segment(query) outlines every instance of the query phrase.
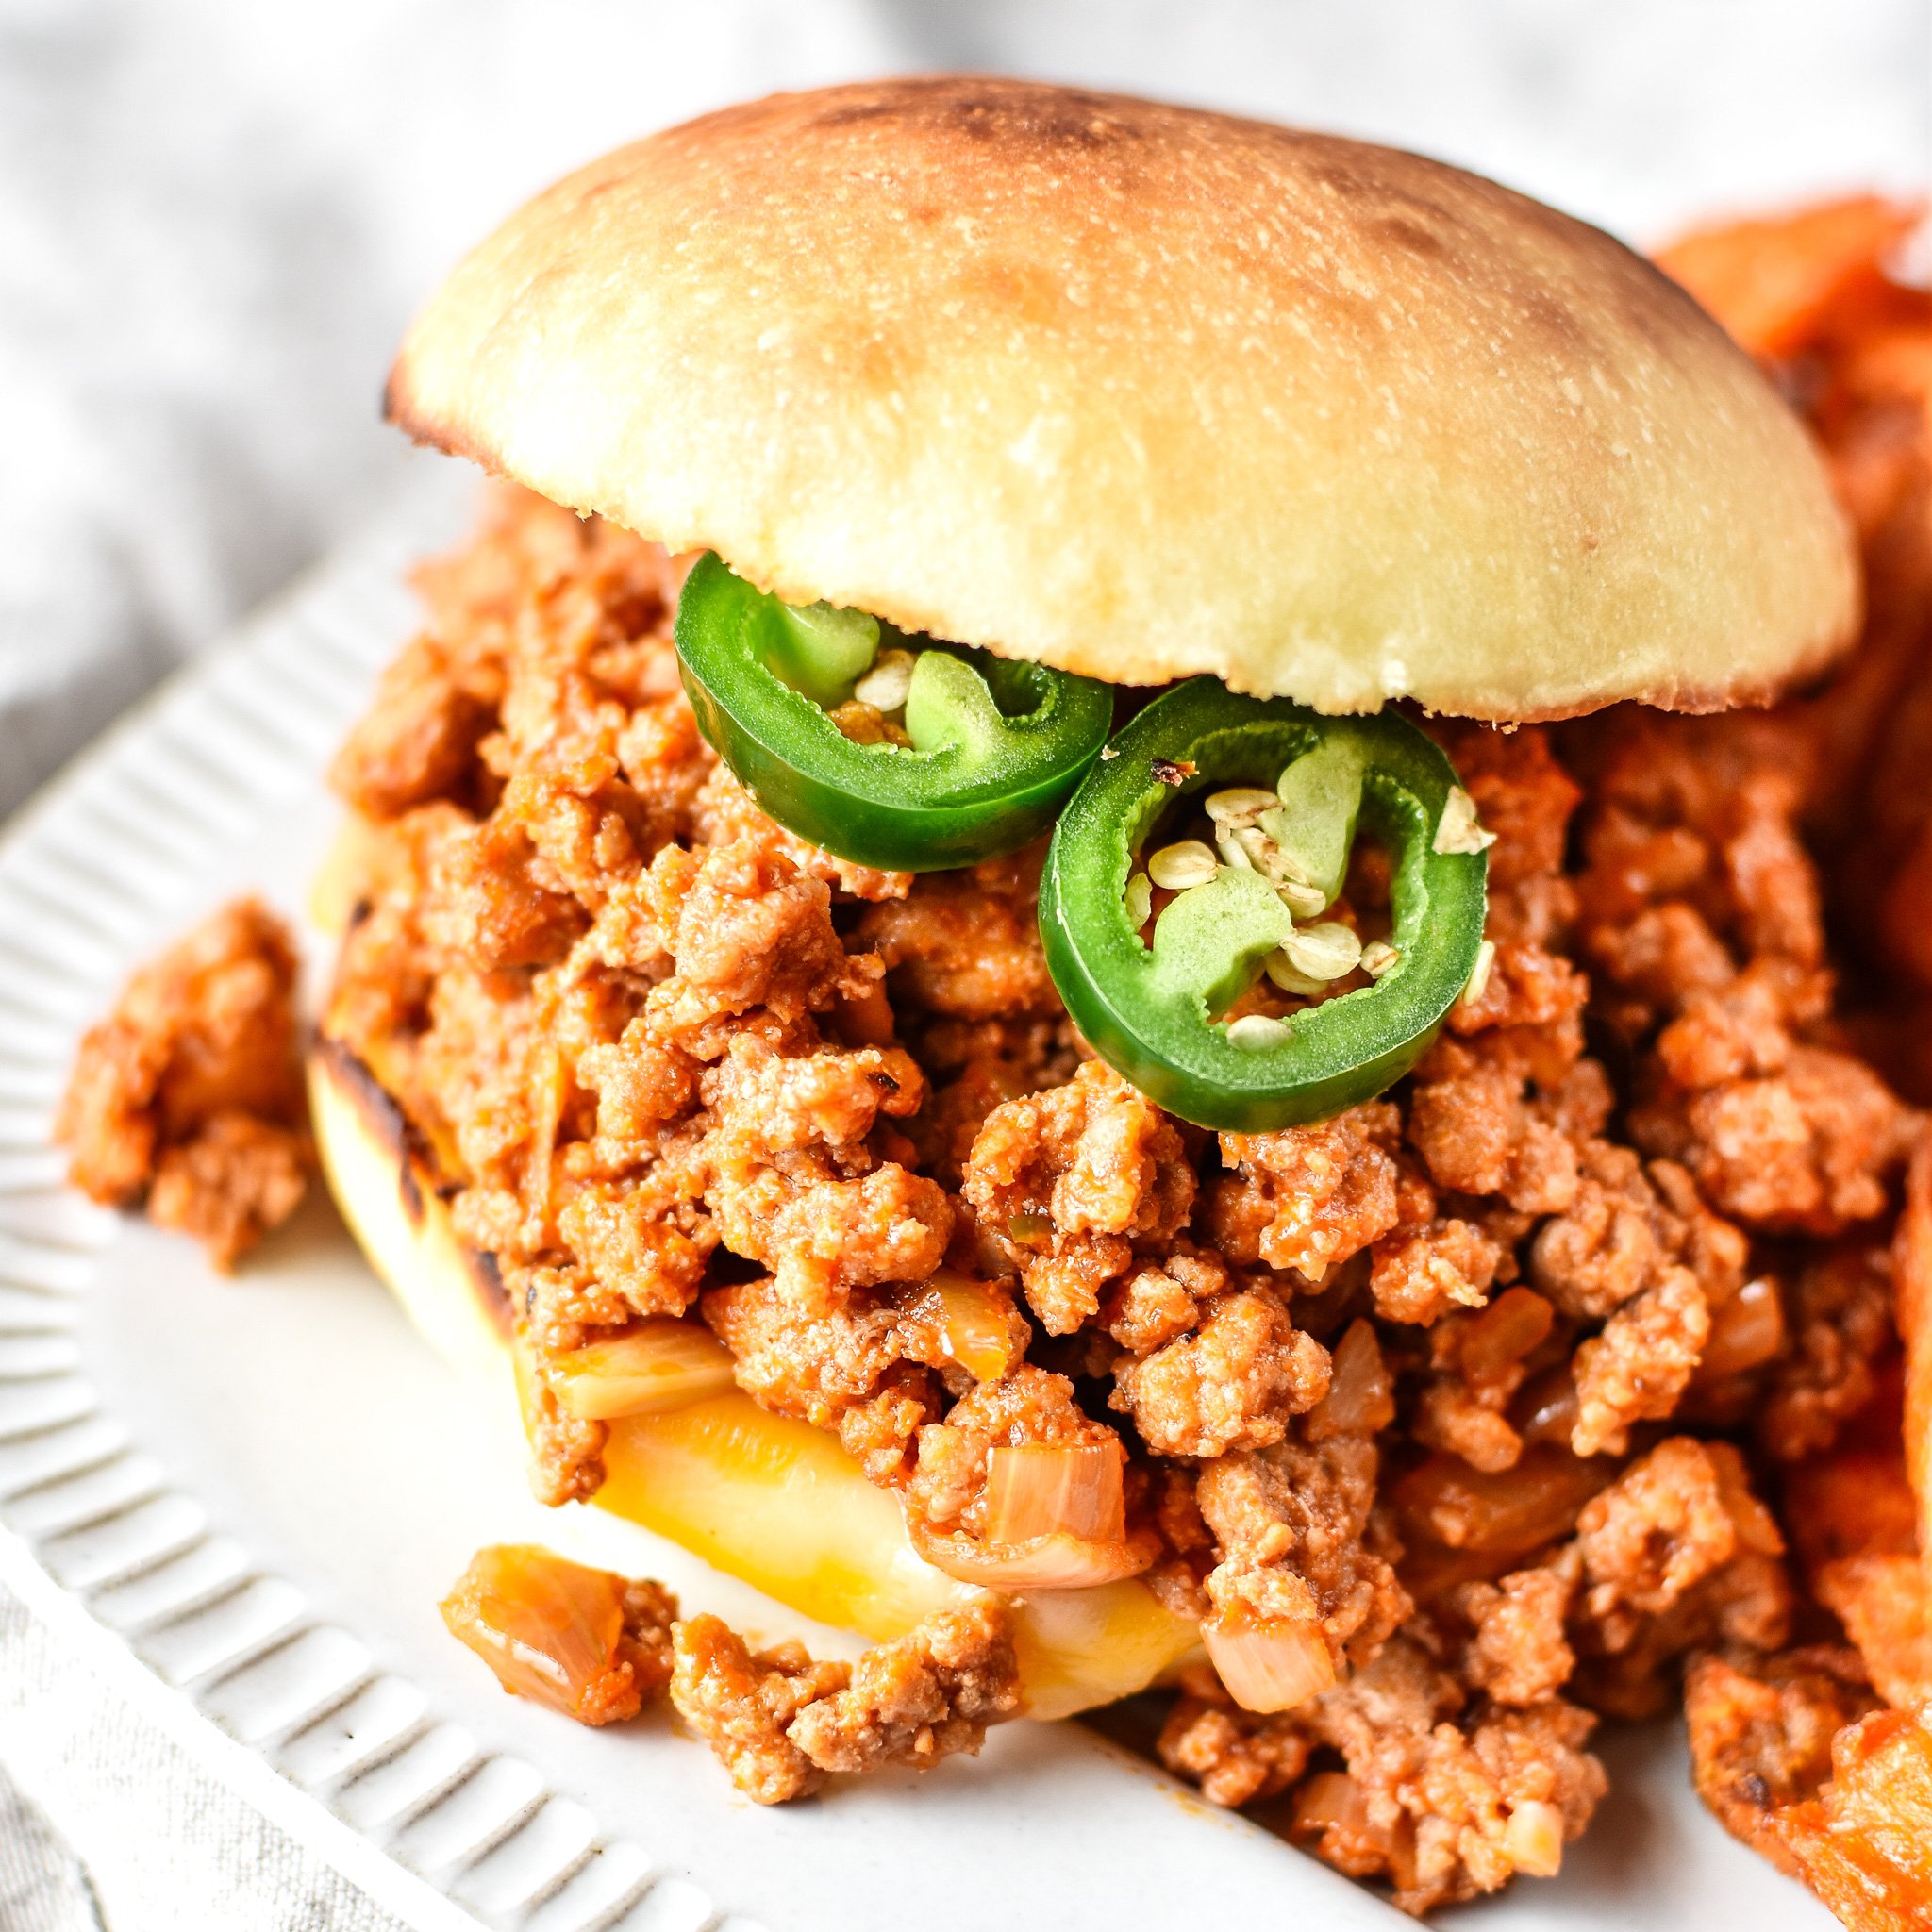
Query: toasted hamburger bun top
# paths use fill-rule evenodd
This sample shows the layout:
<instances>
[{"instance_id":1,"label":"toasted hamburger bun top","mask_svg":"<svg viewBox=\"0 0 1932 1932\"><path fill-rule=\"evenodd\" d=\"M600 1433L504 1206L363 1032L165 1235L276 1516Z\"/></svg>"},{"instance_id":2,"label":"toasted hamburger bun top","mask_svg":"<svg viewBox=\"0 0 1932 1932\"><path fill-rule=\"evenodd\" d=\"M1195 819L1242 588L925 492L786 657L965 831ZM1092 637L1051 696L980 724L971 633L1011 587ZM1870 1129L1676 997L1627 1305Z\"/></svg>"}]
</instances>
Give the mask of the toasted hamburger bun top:
<instances>
[{"instance_id":1,"label":"toasted hamburger bun top","mask_svg":"<svg viewBox=\"0 0 1932 1932\"><path fill-rule=\"evenodd\" d=\"M1571 714L1624 698L1704 709L1765 696L1822 663L1853 631L1858 592L1850 541L1808 439L1754 366L1675 285L1611 238L1482 179L1406 153L1180 108L1019 81L944 76L779 95L708 116L624 148L539 195L461 264L410 329L389 385L390 413L413 435L678 549L714 547L740 574L789 599L855 605L909 628L1124 683L1213 672L1236 689L1351 711L1407 695L1436 710L1511 720Z\"/></svg>"}]
</instances>

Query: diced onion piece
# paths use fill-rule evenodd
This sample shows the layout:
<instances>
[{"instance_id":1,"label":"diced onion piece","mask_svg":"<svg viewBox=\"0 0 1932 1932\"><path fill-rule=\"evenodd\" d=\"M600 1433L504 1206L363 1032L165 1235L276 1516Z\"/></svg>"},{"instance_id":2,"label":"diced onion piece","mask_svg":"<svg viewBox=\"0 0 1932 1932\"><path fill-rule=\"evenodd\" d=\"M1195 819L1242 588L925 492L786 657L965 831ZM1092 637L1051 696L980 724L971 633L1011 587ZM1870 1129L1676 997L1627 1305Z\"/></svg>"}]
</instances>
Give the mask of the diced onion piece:
<instances>
[{"instance_id":1,"label":"diced onion piece","mask_svg":"<svg viewBox=\"0 0 1932 1932\"><path fill-rule=\"evenodd\" d=\"M1124 1503L1122 1457L1116 1442L1001 1445L990 1451L987 1490L987 1542L1008 1547L1058 1533L1089 1542L1119 1542L1124 1530Z\"/></svg>"},{"instance_id":2,"label":"diced onion piece","mask_svg":"<svg viewBox=\"0 0 1932 1932\"><path fill-rule=\"evenodd\" d=\"M1229 1695L1243 1708L1259 1714L1293 1709L1332 1687L1337 1680L1334 1663L1324 1633L1317 1624L1257 1624L1231 1629L1210 1620L1202 1625L1202 1637L1208 1655Z\"/></svg>"},{"instance_id":3,"label":"diced onion piece","mask_svg":"<svg viewBox=\"0 0 1932 1932\"><path fill-rule=\"evenodd\" d=\"M1712 1309L1710 1333L1693 1378L1703 1384L1761 1364L1778 1354L1784 1344L1786 1330L1782 1303L1775 1281L1759 1276L1744 1283L1734 1294Z\"/></svg>"},{"instance_id":4,"label":"diced onion piece","mask_svg":"<svg viewBox=\"0 0 1932 1932\"><path fill-rule=\"evenodd\" d=\"M1395 1416L1391 1379L1373 1324L1364 1318L1356 1319L1333 1348L1329 1387L1324 1396L1308 1413L1303 1425L1310 1441L1322 1441L1340 1435L1373 1435L1388 1425Z\"/></svg>"},{"instance_id":5,"label":"diced onion piece","mask_svg":"<svg viewBox=\"0 0 1932 1932\"><path fill-rule=\"evenodd\" d=\"M1372 941L1362 949L1360 963L1362 970L1374 979L1379 979L1399 962L1401 955L1397 949L1384 941Z\"/></svg>"},{"instance_id":6,"label":"diced onion piece","mask_svg":"<svg viewBox=\"0 0 1932 1932\"><path fill-rule=\"evenodd\" d=\"M1366 1800L1357 1783L1345 1773L1332 1770L1312 1774L1295 1794L1292 1828L1297 1835L1313 1835L1338 1829L1355 1838L1373 1837Z\"/></svg>"},{"instance_id":7,"label":"diced onion piece","mask_svg":"<svg viewBox=\"0 0 1932 1932\"><path fill-rule=\"evenodd\" d=\"M1145 871L1136 870L1129 875L1124 891L1124 905L1129 922L1137 932L1145 925L1152 912L1152 884Z\"/></svg>"},{"instance_id":8,"label":"diced onion piece","mask_svg":"<svg viewBox=\"0 0 1932 1932\"><path fill-rule=\"evenodd\" d=\"M1263 813L1277 808L1281 802L1276 792L1257 787L1240 787L1222 790L1208 795L1205 801L1206 811L1218 828L1239 829L1254 825Z\"/></svg>"},{"instance_id":9,"label":"diced onion piece","mask_svg":"<svg viewBox=\"0 0 1932 1932\"><path fill-rule=\"evenodd\" d=\"M1362 951L1358 936L1346 924L1331 921L1292 932L1279 948L1294 970L1324 985L1346 976L1359 964Z\"/></svg>"},{"instance_id":10,"label":"diced onion piece","mask_svg":"<svg viewBox=\"0 0 1932 1932\"><path fill-rule=\"evenodd\" d=\"M1166 890L1180 891L1210 882L1219 870L1220 861L1213 849L1200 840L1182 840L1159 848L1148 858L1146 870L1152 883Z\"/></svg>"},{"instance_id":11,"label":"diced onion piece","mask_svg":"<svg viewBox=\"0 0 1932 1932\"><path fill-rule=\"evenodd\" d=\"M1251 1052L1270 1050L1286 1042L1291 1037L1289 1025L1282 1019L1261 1014L1248 1014L1228 1023L1227 1037L1229 1043L1241 1050Z\"/></svg>"},{"instance_id":12,"label":"diced onion piece","mask_svg":"<svg viewBox=\"0 0 1932 1932\"><path fill-rule=\"evenodd\" d=\"M1324 1771L1307 1778L1295 1795L1291 1832L1297 1840L1319 1840L1323 1854L1350 1870L1365 1850L1385 1864L1398 1890L1411 1889L1417 1877L1414 1823L1406 1812L1397 1810L1386 1825L1373 1818L1362 1785L1343 1771Z\"/></svg>"},{"instance_id":13,"label":"diced onion piece","mask_svg":"<svg viewBox=\"0 0 1932 1932\"><path fill-rule=\"evenodd\" d=\"M924 1531L914 1538L923 1555L956 1579L1000 1589L1082 1589L1120 1580L1147 1567L1156 1548L1152 1538L1126 1539L1122 1456L1116 1443L996 1445L989 1456L985 1540Z\"/></svg>"},{"instance_id":14,"label":"diced onion piece","mask_svg":"<svg viewBox=\"0 0 1932 1932\"><path fill-rule=\"evenodd\" d=\"M696 1323L667 1318L653 1318L608 1340L592 1342L556 1357L550 1379L560 1407L579 1420L601 1421L670 1411L733 1388L732 1357L710 1332Z\"/></svg>"},{"instance_id":15,"label":"diced onion piece","mask_svg":"<svg viewBox=\"0 0 1932 1932\"><path fill-rule=\"evenodd\" d=\"M1507 1471L1482 1473L1454 1456L1434 1455L1398 1478L1391 1492L1400 1511L1421 1530L1452 1548L1505 1555L1523 1554L1572 1530L1584 1506L1608 1482L1616 1468L1607 1458L1581 1459L1557 1444L1545 1442L1526 1448L1517 1463Z\"/></svg>"},{"instance_id":16,"label":"diced onion piece","mask_svg":"<svg viewBox=\"0 0 1932 1932\"><path fill-rule=\"evenodd\" d=\"M1554 1877L1561 1868L1564 1839L1563 1817L1557 1807L1545 1801L1528 1800L1513 1806L1505 1827L1505 1849L1516 1870L1529 1876Z\"/></svg>"},{"instance_id":17,"label":"diced onion piece","mask_svg":"<svg viewBox=\"0 0 1932 1932\"><path fill-rule=\"evenodd\" d=\"M1497 835L1481 827L1473 797L1459 786L1450 788L1431 847L1436 854L1475 854L1486 850L1495 842Z\"/></svg>"},{"instance_id":18,"label":"diced onion piece","mask_svg":"<svg viewBox=\"0 0 1932 1932\"><path fill-rule=\"evenodd\" d=\"M937 1535L914 1531L914 1546L924 1559L958 1581L1001 1591L1083 1590L1122 1581L1148 1569L1158 1551L1158 1540L1148 1535L1115 1541L1095 1541L1058 1532L1015 1544L986 1544L962 1535Z\"/></svg>"},{"instance_id":19,"label":"diced onion piece","mask_svg":"<svg viewBox=\"0 0 1932 1932\"><path fill-rule=\"evenodd\" d=\"M1551 1443L1566 1447L1571 1441L1580 1405L1570 1363L1566 1361L1556 1364L1531 1379L1520 1392L1508 1410L1508 1419L1526 1443Z\"/></svg>"},{"instance_id":20,"label":"diced onion piece","mask_svg":"<svg viewBox=\"0 0 1932 1932\"><path fill-rule=\"evenodd\" d=\"M448 1630L487 1662L506 1690L581 1719L597 1708L601 1681L616 1666L623 1629L624 1580L613 1574L578 1565L536 1545L496 1545L480 1550L440 1608Z\"/></svg>"},{"instance_id":21,"label":"diced onion piece","mask_svg":"<svg viewBox=\"0 0 1932 1932\"><path fill-rule=\"evenodd\" d=\"M858 680L852 692L856 699L884 713L897 711L906 705L915 662L913 653L894 648L881 651L872 669Z\"/></svg>"},{"instance_id":22,"label":"diced onion piece","mask_svg":"<svg viewBox=\"0 0 1932 1932\"><path fill-rule=\"evenodd\" d=\"M950 1357L980 1382L1000 1381L1014 1366L1014 1332L1008 1307L986 1285L963 1279L939 1287L942 1314L941 1342Z\"/></svg>"},{"instance_id":23,"label":"diced onion piece","mask_svg":"<svg viewBox=\"0 0 1932 1932\"><path fill-rule=\"evenodd\" d=\"M1474 1382L1499 1382L1547 1338L1554 1324L1555 1311L1549 1301L1524 1286L1511 1286L1466 1322L1460 1340L1459 1359L1464 1375Z\"/></svg>"},{"instance_id":24,"label":"diced onion piece","mask_svg":"<svg viewBox=\"0 0 1932 1932\"><path fill-rule=\"evenodd\" d=\"M997 1381L1008 1373L1014 1362L1016 1339L1010 1306L996 1290L950 1268L941 1268L906 1308L907 1321L925 1329L940 1352L981 1382Z\"/></svg>"}]
</instances>

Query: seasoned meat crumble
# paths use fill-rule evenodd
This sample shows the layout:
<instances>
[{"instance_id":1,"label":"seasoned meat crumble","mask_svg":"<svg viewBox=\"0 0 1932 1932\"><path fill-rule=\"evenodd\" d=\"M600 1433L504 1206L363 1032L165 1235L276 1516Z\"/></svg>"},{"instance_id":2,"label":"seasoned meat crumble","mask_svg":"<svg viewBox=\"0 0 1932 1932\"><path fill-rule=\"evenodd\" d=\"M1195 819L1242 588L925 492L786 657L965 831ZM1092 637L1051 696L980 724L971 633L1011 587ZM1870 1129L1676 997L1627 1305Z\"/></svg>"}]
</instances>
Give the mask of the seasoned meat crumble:
<instances>
[{"instance_id":1,"label":"seasoned meat crumble","mask_svg":"<svg viewBox=\"0 0 1932 1932\"><path fill-rule=\"evenodd\" d=\"M120 1207L142 1203L156 1224L195 1236L224 1272L299 1206L311 1164L295 1005L298 956L286 925L258 903L245 898L222 910L133 975L111 1014L85 1034L55 1128L70 1151L72 1180L97 1201Z\"/></svg>"},{"instance_id":2,"label":"seasoned meat crumble","mask_svg":"<svg viewBox=\"0 0 1932 1932\"><path fill-rule=\"evenodd\" d=\"M1280 1719L1242 1712L1199 1664L1163 1738L1163 1757L1220 1803L1294 1792L1295 1834L1350 1871L1386 1875L1411 1909L1479 1893L1559 1857L1601 1792L1590 1715L1657 1709L1702 1646L1775 1676L1795 1595L1763 1472L1828 1441L1864 1395L1890 1327L1875 1274L1917 1118L1832 1032L1820 888L1800 835L1805 791L1760 724L1620 713L1560 730L1435 725L1492 831L1491 970L1407 1080L1381 1099L1309 1127L1210 1137L1168 1117L1084 1050L1060 1019L1033 924L1037 853L931 877L885 874L826 858L765 820L692 729L668 637L679 566L623 531L506 492L469 548L424 574L432 619L336 766L370 855L324 1025L394 1092L441 1165L461 1233L494 1256L520 1310L538 1493L552 1501L595 1494L606 1429L558 1402L556 1364L587 1342L667 1314L707 1324L757 1403L836 1433L924 1538L985 1540L993 1449L1109 1444L1125 1468L1129 1545L1163 1601L1228 1624L1299 1619L1324 1633L1337 1686ZM683 1626L673 1696L756 1796L788 1796L874 1752L833 1740L908 1736L888 1695L695 1621ZM996 1345L977 1374L939 1348L918 1296L944 1267L980 1285ZM1363 853L1348 894L1374 903L1374 854ZM1708 1430L1756 1420L1744 1453Z\"/></svg>"},{"instance_id":3,"label":"seasoned meat crumble","mask_svg":"<svg viewBox=\"0 0 1932 1932\"><path fill-rule=\"evenodd\" d=\"M1870 1712L1932 1694L1932 1625L1898 1446L1895 1224L1932 1079L1932 816L1914 748L1932 745L1932 313L1888 282L1889 362L1818 308L1766 349L1824 440L1868 558L1874 639L1835 682L1771 712L1691 720L1637 708L1519 731L1429 720L1491 834L1487 964L1410 1074L1379 1098L1304 1127L1212 1135L1169 1116L1086 1049L1053 991L1035 924L1040 850L920 877L841 861L770 822L698 735L670 636L684 562L614 526L505 489L471 543L420 574L428 618L336 760L333 781L356 816L354 904L322 1030L396 1098L467 1241L491 1257L510 1295L537 1495L587 1500L605 1482L608 1428L566 1399L579 1352L670 1319L718 1340L752 1402L835 1436L929 1553L998 1553L1003 1455L1061 1451L1092 1486L1101 1542L1170 1609L1222 1635L1296 1631L1310 1684L1290 1709L1244 1708L1225 1653L1184 1666L1158 1755L1217 1806L1247 1806L1413 1913L1555 1871L1606 1790L1592 1729L1685 1703L1698 1791L1730 1829L1790 1870L1813 1872L1832 1807L1865 1803L1848 1739L1906 1749ZM304 1158L286 937L244 905L147 971L85 1047L62 1120L83 1186L202 1233L225 1263L294 1205ZM1012 1626L996 1597L940 1614L851 1666L746 1640L653 1594L647 1676L758 1803L808 1794L832 1774L938 1762L1021 1707ZM1388 907L1387 858L1364 844L1334 915L1371 930ZM933 1311L947 1291L971 1302L968 1340Z\"/></svg>"},{"instance_id":4,"label":"seasoned meat crumble","mask_svg":"<svg viewBox=\"0 0 1932 1932\"><path fill-rule=\"evenodd\" d=\"M780 1803L818 1790L828 1774L857 1774L893 1764L925 1770L955 1752L977 1752L988 1726L1017 1714L1021 1707L1017 1666L1004 1611L991 1603L935 1614L901 1639L872 1648L855 1664L814 1660L795 1642L756 1654L717 1617L700 1616L675 1625L671 1698L684 1720L712 1749L741 1790L761 1804Z\"/></svg>"}]
</instances>

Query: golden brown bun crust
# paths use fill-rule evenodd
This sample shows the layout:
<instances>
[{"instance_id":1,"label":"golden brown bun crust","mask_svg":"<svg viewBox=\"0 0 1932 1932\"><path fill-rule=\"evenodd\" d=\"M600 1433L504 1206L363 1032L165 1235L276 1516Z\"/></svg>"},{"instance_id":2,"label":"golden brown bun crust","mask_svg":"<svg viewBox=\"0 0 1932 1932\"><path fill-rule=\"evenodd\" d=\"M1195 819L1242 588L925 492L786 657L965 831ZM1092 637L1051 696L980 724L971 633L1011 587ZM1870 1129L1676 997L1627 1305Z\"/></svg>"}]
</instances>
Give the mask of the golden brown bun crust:
<instances>
[{"instance_id":1,"label":"golden brown bun crust","mask_svg":"<svg viewBox=\"0 0 1932 1932\"><path fill-rule=\"evenodd\" d=\"M1567 714L1625 697L1690 709L1763 696L1820 665L1853 632L1858 593L1850 541L1808 439L1752 364L1676 286L1609 237L1482 179L1405 153L1179 108L1020 81L958 76L860 84L741 105L654 136L589 166L527 205L460 266L411 327L390 383L390 412L413 435L680 549L708 546L765 589L861 607L907 626L1127 683L1211 671L1238 689L1351 710L1406 694L1440 710L1510 720Z\"/></svg>"}]
</instances>

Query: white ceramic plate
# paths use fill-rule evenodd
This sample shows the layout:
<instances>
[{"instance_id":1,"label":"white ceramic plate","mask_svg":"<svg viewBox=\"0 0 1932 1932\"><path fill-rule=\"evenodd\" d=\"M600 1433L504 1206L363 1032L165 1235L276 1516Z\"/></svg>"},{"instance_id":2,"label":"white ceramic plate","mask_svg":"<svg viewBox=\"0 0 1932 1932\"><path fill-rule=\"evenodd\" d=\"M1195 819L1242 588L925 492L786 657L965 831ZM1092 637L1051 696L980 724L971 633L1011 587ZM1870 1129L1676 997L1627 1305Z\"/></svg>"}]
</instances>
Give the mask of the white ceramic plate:
<instances>
[{"instance_id":1,"label":"white ceramic plate","mask_svg":"<svg viewBox=\"0 0 1932 1932\"><path fill-rule=\"evenodd\" d=\"M1386 1904L1075 1725L1014 1725L930 1777L880 1776L774 1812L741 1801L708 1755L659 1719L595 1733L508 1698L442 1630L434 1605L480 1543L526 1539L667 1578L692 1603L765 1635L800 1627L767 1599L592 1509L544 1512L527 1499L510 1433L477 1412L377 1287L325 1202L315 1202L232 1282L215 1277L191 1244L94 1208L63 1190L48 1123L75 1039L139 958L233 893L255 890L294 917L335 816L320 777L329 752L415 619L401 579L408 559L459 529L470 491L438 475L419 509L328 567L144 706L50 789L0 845L0 1575L79 1641L172 1732L284 1826L407 1920L425 1927L770 1932L1170 1926L1216 1922L1395 1927ZM1767 1932L1829 1924L1807 1896L1725 1836L1690 1797L1676 1730L1661 1726L1606 1738L1613 1794L1559 1877L1465 1911L1500 1929L1749 1924Z\"/></svg>"}]
</instances>

